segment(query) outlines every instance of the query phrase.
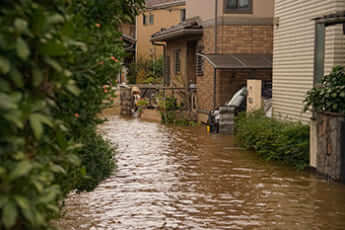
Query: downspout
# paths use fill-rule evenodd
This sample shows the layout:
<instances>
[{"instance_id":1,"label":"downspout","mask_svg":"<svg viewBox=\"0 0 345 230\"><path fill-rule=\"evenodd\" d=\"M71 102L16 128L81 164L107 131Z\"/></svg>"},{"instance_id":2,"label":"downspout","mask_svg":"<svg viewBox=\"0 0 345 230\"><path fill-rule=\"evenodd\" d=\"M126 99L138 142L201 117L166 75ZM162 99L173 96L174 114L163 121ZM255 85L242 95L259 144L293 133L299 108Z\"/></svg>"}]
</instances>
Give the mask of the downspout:
<instances>
[{"instance_id":1,"label":"downspout","mask_svg":"<svg viewBox=\"0 0 345 230\"><path fill-rule=\"evenodd\" d=\"M215 16L214 33L214 54L217 54L217 49L218 27L218 0L215 0ZM213 109L217 108L216 107L216 102L217 104L216 97L216 88L217 90L216 84L217 70L218 69L214 68L214 80L213 85L214 83L214 90L213 88L214 93L213 98Z\"/></svg>"},{"instance_id":2,"label":"downspout","mask_svg":"<svg viewBox=\"0 0 345 230\"><path fill-rule=\"evenodd\" d=\"M163 80L164 80L163 84L166 85L167 85L168 81L167 83L168 78L167 80L166 65L166 56L167 50L166 52L167 46L165 43L160 43L153 41L152 40L152 45L155 46L159 46L163 47Z\"/></svg>"}]
</instances>

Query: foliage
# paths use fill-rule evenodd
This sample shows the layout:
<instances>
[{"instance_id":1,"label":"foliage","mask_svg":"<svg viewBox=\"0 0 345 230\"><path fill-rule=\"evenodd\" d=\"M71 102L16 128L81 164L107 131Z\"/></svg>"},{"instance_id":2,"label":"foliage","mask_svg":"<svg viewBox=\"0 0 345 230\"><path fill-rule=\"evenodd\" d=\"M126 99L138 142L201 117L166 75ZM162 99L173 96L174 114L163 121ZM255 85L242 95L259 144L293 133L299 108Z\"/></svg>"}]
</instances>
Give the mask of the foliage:
<instances>
[{"instance_id":1,"label":"foliage","mask_svg":"<svg viewBox=\"0 0 345 230\"><path fill-rule=\"evenodd\" d=\"M137 11L137 6L142 5L142 0L125 0L121 1L105 0L78 0L74 1L62 0L43 1L39 0L2 0L0 4L0 122L1 129L0 136L0 229L48 229L50 220L59 215L59 205L68 192L76 188L84 190L92 189L98 182L109 174L113 166L112 156L113 148L96 133L96 125L103 122L95 116L107 105L114 93L111 87L114 75L119 67L118 61L123 53L118 33L115 25Z\"/></svg>"},{"instance_id":2,"label":"foliage","mask_svg":"<svg viewBox=\"0 0 345 230\"><path fill-rule=\"evenodd\" d=\"M329 75L325 75L321 80L321 83L307 92L307 95L305 101L305 112L312 106L316 112L330 112L341 113L345 114L345 67L336 66Z\"/></svg>"},{"instance_id":3,"label":"foliage","mask_svg":"<svg viewBox=\"0 0 345 230\"><path fill-rule=\"evenodd\" d=\"M139 58L135 63L130 64L128 78L129 84L158 84L162 82L163 74L163 59L162 57L156 60Z\"/></svg>"},{"instance_id":4,"label":"foliage","mask_svg":"<svg viewBox=\"0 0 345 230\"><path fill-rule=\"evenodd\" d=\"M243 113L238 116L235 121L236 127L236 136L243 147L254 150L264 158L268 160L280 161L298 168L301 169L307 166L309 162L309 127L300 123L288 122L284 122L265 117L263 111L259 111L247 114Z\"/></svg>"}]
</instances>

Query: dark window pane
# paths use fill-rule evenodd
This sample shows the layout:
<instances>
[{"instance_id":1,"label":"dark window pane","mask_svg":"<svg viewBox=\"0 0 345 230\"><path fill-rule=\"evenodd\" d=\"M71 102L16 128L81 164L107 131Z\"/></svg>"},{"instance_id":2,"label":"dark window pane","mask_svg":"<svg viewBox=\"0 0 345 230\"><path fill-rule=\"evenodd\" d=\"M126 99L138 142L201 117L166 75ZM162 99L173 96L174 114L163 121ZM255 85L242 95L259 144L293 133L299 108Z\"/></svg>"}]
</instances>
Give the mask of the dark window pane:
<instances>
[{"instance_id":1,"label":"dark window pane","mask_svg":"<svg viewBox=\"0 0 345 230\"><path fill-rule=\"evenodd\" d=\"M238 8L249 8L249 0L239 0L239 3Z\"/></svg>"},{"instance_id":2,"label":"dark window pane","mask_svg":"<svg viewBox=\"0 0 345 230\"><path fill-rule=\"evenodd\" d=\"M238 8L237 7L237 0L227 0L227 8L234 9Z\"/></svg>"},{"instance_id":3,"label":"dark window pane","mask_svg":"<svg viewBox=\"0 0 345 230\"><path fill-rule=\"evenodd\" d=\"M143 16L143 24L146 25L147 23L147 18L145 14Z\"/></svg>"},{"instance_id":4,"label":"dark window pane","mask_svg":"<svg viewBox=\"0 0 345 230\"><path fill-rule=\"evenodd\" d=\"M186 9L182 9L181 12L181 22L185 21L186 19Z\"/></svg>"}]
</instances>

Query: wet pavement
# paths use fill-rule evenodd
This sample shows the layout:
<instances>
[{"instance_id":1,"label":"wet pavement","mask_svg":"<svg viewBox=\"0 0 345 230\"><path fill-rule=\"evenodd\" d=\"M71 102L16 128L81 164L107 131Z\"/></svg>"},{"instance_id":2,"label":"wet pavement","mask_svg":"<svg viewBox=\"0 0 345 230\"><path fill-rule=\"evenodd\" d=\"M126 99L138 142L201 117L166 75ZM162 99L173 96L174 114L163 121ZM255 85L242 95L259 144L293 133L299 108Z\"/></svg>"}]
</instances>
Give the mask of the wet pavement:
<instances>
[{"instance_id":1,"label":"wet pavement","mask_svg":"<svg viewBox=\"0 0 345 230\"><path fill-rule=\"evenodd\" d=\"M101 129L106 137L118 146L117 167L112 176L102 183L94 192L70 195L66 202L66 215L58 225L61 230L136 229L134 230L179 229L257 229L268 230L275 229L322 230L345 229L345 185L334 183L307 172L299 172L292 168L261 160L255 153L244 151L238 148L230 136L208 135L203 127L186 128L182 127L168 127L156 123L144 122L136 119L130 120L121 119L117 116L111 116Z\"/></svg>"}]
</instances>

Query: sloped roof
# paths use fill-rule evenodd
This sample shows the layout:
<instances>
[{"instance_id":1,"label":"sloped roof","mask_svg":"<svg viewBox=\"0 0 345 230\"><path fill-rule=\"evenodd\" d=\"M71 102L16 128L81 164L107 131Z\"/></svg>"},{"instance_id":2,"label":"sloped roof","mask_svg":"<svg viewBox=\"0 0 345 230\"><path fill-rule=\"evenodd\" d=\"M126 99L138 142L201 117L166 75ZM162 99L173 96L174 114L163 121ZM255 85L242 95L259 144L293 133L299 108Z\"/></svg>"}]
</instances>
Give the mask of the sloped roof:
<instances>
[{"instance_id":1,"label":"sloped roof","mask_svg":"<svg viewBox=\"0 0 345 230\"><path fill-rule=\"evenodd\" d=\"M199 22L199 18L190 18L192 19L187 19L187 20L171 27L167 28L163 28L159 31L155 33L151 36L151 41L165 41L178 38L180 37L194 35L202 35L203 31L203 29Z\"/></svg>"},{"instance_id":2,"label":"sloped roof","mask_svg":"<svg viewBox=\"0 0 345 230\"><path fill-rule=\"evenodd\" d=\"M203 57L204 58L216 69L272 69L272 55L268 54L198 54L198 55Z\"/></svg>"},{"instance_id":3,"label":"sloped roof","mask_svg":"<svg viewBox=\"0 0 345 230\"><path fill-rule=\"evenodd\" d=\"M180 5L185 5L185 0L146 0L146 8L162 8L171 6Z\"/></svg>"}]
</instances>

